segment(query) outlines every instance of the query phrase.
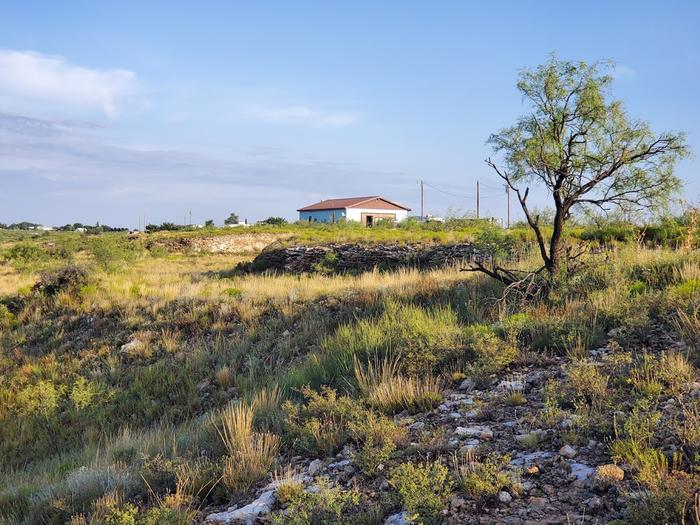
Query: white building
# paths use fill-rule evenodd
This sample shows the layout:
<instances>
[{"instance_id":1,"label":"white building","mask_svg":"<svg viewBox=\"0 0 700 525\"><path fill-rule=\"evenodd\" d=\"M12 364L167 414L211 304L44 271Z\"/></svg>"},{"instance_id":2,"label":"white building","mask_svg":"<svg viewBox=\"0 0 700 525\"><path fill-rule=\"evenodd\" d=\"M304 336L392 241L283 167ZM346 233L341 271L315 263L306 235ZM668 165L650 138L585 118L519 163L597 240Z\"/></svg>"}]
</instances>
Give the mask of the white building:
<instances>
[{"instance_id":1,"label":"white building","mask_svg":"<svg viewBox=\"0 0 700 525\"><path fill-rule=\"evenodd\" d=\"M371 226L379 221L386 220L397 222L405 220L411 208L401 205L379 196L345 198L324 200L314 204L298 209L300 221L333 223L342 220L360 222L366 226Z\"/></svg>"}]
</instances>

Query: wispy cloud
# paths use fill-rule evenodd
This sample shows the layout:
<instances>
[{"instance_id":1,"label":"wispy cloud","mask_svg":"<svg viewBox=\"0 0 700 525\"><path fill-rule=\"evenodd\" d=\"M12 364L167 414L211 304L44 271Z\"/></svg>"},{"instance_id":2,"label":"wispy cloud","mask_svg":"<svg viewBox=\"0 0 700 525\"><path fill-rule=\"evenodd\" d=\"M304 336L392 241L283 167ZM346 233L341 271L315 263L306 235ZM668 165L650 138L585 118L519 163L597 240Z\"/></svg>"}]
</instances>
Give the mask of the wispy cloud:
<instances>
[{"instance_id":1,"label":"wispy cloud","mask_svg":"<svg viewBox=\"0 0 700 525\"><path fill-rule=\"evenodd\" d=\"M25 107L33 103L58 104L83 109L100 111L109 117L116 117L128 102L140 93L140 88L136 74L132 71L124 69L97 70L72 64L61 56L47 55L31 51L0 50L0 99L6 104Z\"/></svg>"},{"instance_id":2,"label":"wispy cloud","mask_svg":"<svg viewBox=\"0 0 700 525\"><path fill-rule=\"evenodd\" d=\"M360 119L356 113L327 111L316 109L303 105L288 105L290 106L274 107L253 106L246 108L244 113L249 117L266 122L293 123L299 123L323 126L333 126L338 127L350 125L355 123Z\"/></svg>"},{"instance_id":3,"label":"wispy cloud","mask_svg":"<svg viewBox=\"0 0 700 525\"><path fill-rule=\"evenodd\" d=\"M113 140L109 128L90 127L87 123L75 123L0 113L0 179L3 189L0 193L0 223L26 219L51 223L83 219L123 223L125 218L135 218L147 209L150 221L179 220L181 210L192 207L209 216L203 218L224 218L232 209L249 218L262 218L269 215L293 216L296 207L312 202L319 195L330 196L353 192L356 187L368 180L379 181L385 186L400 183L406 177L399 173L371 170L359 165L313 158L293 158L276 149L264 148L253 151L226 151L205 153L130 145ZM376 182L371 191L382 192Z\"/></svg>"}]
</instances>

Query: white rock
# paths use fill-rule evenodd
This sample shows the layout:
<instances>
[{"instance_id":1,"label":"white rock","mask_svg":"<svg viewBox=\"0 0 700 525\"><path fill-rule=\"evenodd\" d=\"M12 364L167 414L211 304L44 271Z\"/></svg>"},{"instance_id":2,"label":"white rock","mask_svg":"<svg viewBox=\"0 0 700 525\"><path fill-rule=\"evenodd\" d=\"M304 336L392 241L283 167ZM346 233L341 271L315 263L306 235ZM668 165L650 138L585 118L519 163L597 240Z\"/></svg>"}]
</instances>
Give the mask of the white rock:
<instances>
[{"instance_id":1,"label":"white rock","mask_svg":"<svg viewBox=\"0 0 700 525\"><path fill-rule=\"evenodd\" d=\"M522 392L524 390L525 386L523 381L519 379L514 379L512 380L504 380L499 383L497 387L497 391L518 391Z\"/></svg>"},{"instance_id":2,"label":"white rock","mask_svg":"<svg viewBox=\"0 0 700 525\"><path fill-rule=\"evenodd\" d=\"M562 446L559 451L560 455L570 459L574 458L577 454L577 451L571 446L567 444L567 445Z\"/></svg>"},{"instance_id":3,"label":"white rock","mask_svg":"<svg viewBox=\"0 0 700 525\"><path fill-rule=\"evenodd\" d=\"M258 517L269 514L276 501L275 491L267 491L262 494L253 502L241 508L213 514L206 517L205 522L215 524L227 524L243 523L252 525L256 521Z\"/></svg>"},{"instance_id":4,"label":"white rock","mask_svg":"<svg viewBox=\"0 0 700 525\"><path fill-rule=\"evenodd\" d=\"M333 469L343 469L347 466L351 464L352 462L353 461L347 459L345 460L339 461L328 465L328 468Z\"/></svg>"},{"instance_id":5,"label":"white rock","mask_svg":"<svg viewBox=\"0 0 700 525\"><path fill-rule=\"evenodd\" d=\"M421 421L416 421L408 427L409 429L414 431L418 431L422 430L425 426L425 423Z\"/></svg>"},{"instance_id":6,"label":"white rock","mask_svg":"<svg viewBox=\"0 0 700 525\"><path fill-rule=\"evenodd\" d=\"M500 502L504 504L508 504L512 501L512 497L509 492L505 491L500 491L498 495L498 498Z\"/></svg>"},{"instance_id":7,"label":"white rock","mask_svg":"<svg viewBox=\"0 0 700 525\"><path fill-rule=\"evenodd\" d=\"M475 381L471 378L467 378L462 381L462 382L459 387L460 390L465 390L469 391L473 389L475 385Z\"/></svg>"},{"instance_id":8,"label":"white rock","mask_svg":"<svg viewBox=\"0 0 700 525\"><path fill-rule=\"evenodd\" d=\"M141 340L135 338L130 341L124 344L120 348L121 353L130 353L139 349L142 345Z\"/></svg>"},{"instance_id":9,"label":"white rock","mask_svg":"<svg viewBox=\"0 0 700 525\"><path fill-rule=\"evenodd\" d=\"M310 476L314 476L317 474L322 470L323 466L323 462L319 459L315 459L309 464L308 469L308 473Z\"/></svg>"},{"instance_id":10,"label":"white rock","mask_svg":"<svg viewBox=\"0 0 700 525\"><path fill-rule=\"evenodd\" d=\"M575 463L570 463L571 470L571 474L575 477L577 481L583 481L589 478L593 474L595 470L594 468L584 464L573 462Z\"/></svg>"},{"instance_id":11,"label":"white rock","mask_svg":"<svg viewBox=\"0 0 700 525\"><path fill-rule=\"evenodd\" d=\"M482 426L478 426L463 427L459 426L455 429L454 433L459 436L464 437L477 438L485 440L489 440L493 438L493 434L492 430L488 427Z\"/></svg>"},{"instance_id":12,"label":"white rock","mask_svg":"<svg viewBox=\"0 0 700 525\"><path fill-rule=\"evenodd\" d=\"M404 511L396 514L390 515L385 521L385 525L409 525L413 523L410 519L409 513Z\"/></svg>"}]
</instances>

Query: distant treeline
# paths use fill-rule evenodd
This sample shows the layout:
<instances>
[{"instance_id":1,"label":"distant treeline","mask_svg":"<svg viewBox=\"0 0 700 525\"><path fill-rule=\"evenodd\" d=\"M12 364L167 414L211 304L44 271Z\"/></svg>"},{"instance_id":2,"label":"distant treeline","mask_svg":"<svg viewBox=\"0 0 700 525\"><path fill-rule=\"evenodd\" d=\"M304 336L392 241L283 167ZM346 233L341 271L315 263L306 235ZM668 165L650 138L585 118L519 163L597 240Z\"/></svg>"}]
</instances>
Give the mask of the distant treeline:
<instances>
[{"instance_id":1,"label":"distant treeline","mask_svg":"<svg viewBox=\"0 0 700 525\"><path fill-rule=\"evenodd\" d=\"M90 225L79 223L75 223L51 228L56 231L84 231L90 233L113 232L120 232L127 231L130 229L123 227L114 227L107 225L101 225L98 223L94 225ZM15 230L34 230L43 229L44 225L23 221L25 222L13 223L8 225L4 223L0 223L0 229Z\"/></svg>"}]
</instances>

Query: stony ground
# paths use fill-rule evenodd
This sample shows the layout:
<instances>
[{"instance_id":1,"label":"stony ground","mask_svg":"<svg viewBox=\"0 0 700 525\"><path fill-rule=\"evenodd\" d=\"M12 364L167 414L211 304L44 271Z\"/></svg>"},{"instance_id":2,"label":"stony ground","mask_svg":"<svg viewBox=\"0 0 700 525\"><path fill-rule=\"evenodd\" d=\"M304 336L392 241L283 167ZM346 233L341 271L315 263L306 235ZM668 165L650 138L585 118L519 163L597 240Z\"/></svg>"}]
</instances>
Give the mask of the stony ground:
<instances>
[{"instance_id":1,"label":"stony ground","mask_svg":"<svg viewBox=\"0 0 700 525\"><path fill-rule=\"evenodd\" d=\"M444 513L445 524L558 524L605 523L622 518L625 507L638 489L627 467L612 464L609 443L589 439L574 446L564 443L561 435L576 426L575 416L560 421L552 428L541 422L544 406L543 387L549 380L565 378L568 359L560 357L546 357L529 364L511 368L487 389L478 389L469 377L444 392L443 403L432 411L411 416L402 413L395 418L410 431L410 445L398 453L400 461L429 459L438 455L463 454L472 449L481 457L493 452L511 457L507 468L520 483L509 491L502 491L494 498L478 503L456 491ZM392 490L383 476L368 481L353 464L353 448L348 446L334 458L291 458L299 478L313 491L314 477L324 476L343 488L359 487L370 501L379 499L382 493ZM275 508L274 483L259 491L260 497L249 506L235 507L208 516L207 523L268 522L268 513ZM589 357L594 363L599 362L615 349L602 348L591 351ZM503 400L515 393L523 393L522 404L512 406ZM387 517L385 523L397 525L406 522L401 512ZM700 396L700 385L693 384L691 395Z\"/></svg>"}]
</instances>

